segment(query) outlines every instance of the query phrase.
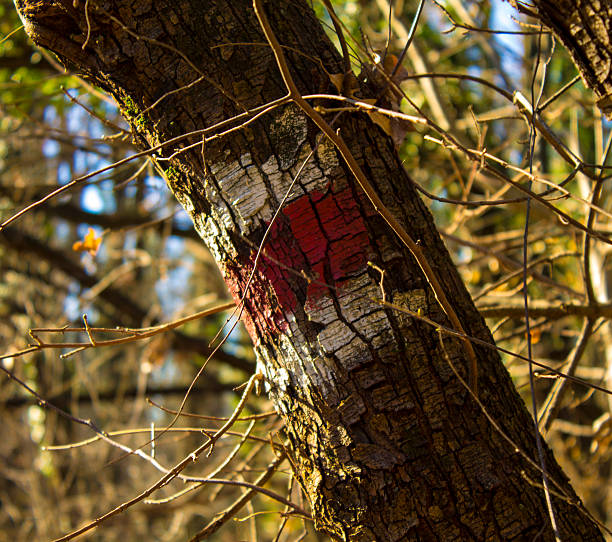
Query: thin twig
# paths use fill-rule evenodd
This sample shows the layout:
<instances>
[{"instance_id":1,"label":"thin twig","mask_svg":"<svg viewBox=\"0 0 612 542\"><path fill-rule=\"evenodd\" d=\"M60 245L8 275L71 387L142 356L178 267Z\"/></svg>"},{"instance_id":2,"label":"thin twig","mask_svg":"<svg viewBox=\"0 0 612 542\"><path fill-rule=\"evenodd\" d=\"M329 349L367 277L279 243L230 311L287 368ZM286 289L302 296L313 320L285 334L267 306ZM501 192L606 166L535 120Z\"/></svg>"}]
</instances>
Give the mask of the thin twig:
<instances>
[{"instance_id":1,"label":"thin twig","mask_svg":"<svg viewBox=\"0 0 612 542\"><path fill-rule=\"evenodd\" d=\"M125 451L129 454L134 454L144 459L160 470L165 473L163 477L140 494L114 508L98 518L54 541L55 542L64 542L72 539L96 527L103 522L145 499L155 491L166 485L175 478L179 477L183 480L215 484L221 483L246 487L256 490L278 499L285 504L289 504L295 508L300 508L283 498L254 484L234 481L213 479L205 479L187 476L181 476L180 473L190 464L196 461L204 451L211 450L215 442L225 434L239 416L256 382L263 378L259 373L251 377L236 408L224 426L211 435L205 442L171 469L167 469L161 466L157 461L141 450L146 444L134 450L113 441L101 433L98 434L105 440ZM164 432L170 428L166 427Z\"/></svg>"},{"instance_id":2,"label":"thin twig","mask_svg":"<svg viewBox=\"0 0 612 542\"><path fill-rule=\"evenodd\" d=\"M341 23L335 12L330 0L322 0L330 16L341 47L344 66L344 75L350 74L352 72L351 67L350 58Z\"/></svg>"},{"instance_id":3,"label":"thin twig","mask_svg":"<svg viewBox=\"0 0 612 542\"><path fill-rule=\"evenodd\" d=\"M529 363L529 379L536 447L542 476L542 481L550 522L556 542L561 542L554 508L552 502L549 486L549 479L542 441L538 425L538 408L535 387L535 380L532 361L532 338L530 324L528 287L527 279L528 275L527 269L528 263L528 241L530 220L531 198L528 198L526 203L523 250L523 294L527 348ZM541 45L541 33L538 37L538 47L531 85L531 103L523 104L526 110L535 112L542 97L546 75L547 61L543 66L543 74L540 90L536 99L535 88L535 83L540 61ZM537 134L536 125L538 114L534 113L528 118L530 127L529 136L529 173L533 174L533 159ZM531 188L531 179L527 186Z\"/></svg>"},{"instance_id":4,"label":"thin twig","mask_svg":"<svg viewBox=\"0 0 612 542\"><path fill-rule=\"evenodd\" d=\"M448 300L443 288L420 247L389 211L373 188L343 139L334 131L320 114L312 108L299 91L290 73L284 54L276 37L270 26L261 4L261 0L253 0L254 9L266 37L269 42L275 56L282 77L289 92L290 97L333 143L339 151L361 188L372 204L374 208L387 223L416 259L437 300L453 326L459 332L464 333L462 325L454 309ZM477 391L477 357L470 342L466 340L464 345L470 361L470 382L474 390Z\"/></svg>"},{"instance_id":5,"label":"thin twig","mask_svg":"<svg viewBox=\"0 0 612 542\"><path fill-rule=\"evenodd\" d=\"M256 420L253 419L249 425L241 439L225 458L221 464L213 471L206 476L206 478L215 478L233 459L248 439L252 430L255 426ZM177 499L187 494L204 486L203 483L194 483L192 485L168 497L160 499L150 499L144 500L145 504L156 504L154 505L164 504Z\"/></svg>"},{"instance_id":6,"label":"thin twig","mask_svg":"<svg viewBox=\"0 0 612 542\"><path fill-rule=\"evenodd\" d=\"M208 537L214 533L226 523L248 502L255 496L255 491L252 489L245 493L216 518L190 539L190 542L196 542ZM280 452L268 466L265 472L255 481L254 485L260 487L268 481L276 471L285 458L284 452ZM308 512L302 511L308 516Z\"/></svg>"},{"instance_id":7,"label":"thin twig","mask_svg":"<svg viewBox=\"0 0 612 542\"><path fill-rule=\"evenodd\" d=\"M566 392L568 380L564 379L558 379L553 386L549 393L547 398L544 403L543 411L538 422L539 426L546 432L550 429L558 414L562 405L562 400ZM568 357L569 361L564 368L564 372L569 375L573 376L586 350L589 340L593 334L595 323L595 319L587 319L584 323L580 336L573 350Z\"/></svg>"},{"instance_id":8,"label":"thin twig","mask_svg":"<svg viewBox=\"0 0 612 542\"><path fill-rule=\"evenodd\" d=\"M393 80L399 69L400 68L414 38L423 8L425 0L420 0L409 31L407 36L405 39L405 44L403 49L390 75L390 79Z\"/></svg>"},{"instance_id":9,"label":"thin twig","mask_svg":"<svg viewBox=\"0 0 612 542\"><path fill-rule=\"evenodd\" d=\"M32 328L29 332L36 344L25 349L0 356L0 360L23 355L45 349L56 349L75 348L80 351L84 349L118 345L146 339L167 331L175 329L189 322L228 310L235 306L235 302L231 301L212 307L191 315L151 327L143 328L92 328L86 323L84 328L67 327L57 328ZM41 340L37 333L47 333L86 332L90 340L86 342L70 342L48 343ZM92 333L99 332L128 334L130 336L104 340L94 340ZM65 358L74 352L69 352L61 355Z\"/></svg>"},{"instance_id":10,"label":"thin twig","mask_svg":"<svg viewBox=\"0 0 612 542\"><path fill-rule=\"evenodd\" d=\"M41 449L47 451L59 451L75 449L93 444L104 439L97 435L81 441L73 442L67 444L42 446ZM209 434L216 432L217 428L209 428L201 427L178 427L169 428L167 431L171 433L189 433L200 434L204 433ZM139 434L150 434L150 427L148 428L135 428L105 432L107 436L112 437ZM269 439L252 435L248 435L248 439L256 443L269 444ZM224 435L239 437L244 437L243 433L235 431L227 431ZM277 445L276 449L282 449L281 445ZM236 422L242 421L240 417Z\"/></svg>"}]
</instances>

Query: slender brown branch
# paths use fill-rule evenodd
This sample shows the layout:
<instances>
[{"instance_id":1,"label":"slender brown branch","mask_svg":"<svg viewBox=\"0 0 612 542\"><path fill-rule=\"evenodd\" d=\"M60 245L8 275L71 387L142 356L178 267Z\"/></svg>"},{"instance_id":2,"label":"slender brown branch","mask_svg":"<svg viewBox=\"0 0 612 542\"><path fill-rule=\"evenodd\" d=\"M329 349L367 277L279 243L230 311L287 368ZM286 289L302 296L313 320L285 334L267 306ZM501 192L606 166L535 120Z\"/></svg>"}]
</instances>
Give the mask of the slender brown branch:
<instances>
[{"instance_id":1,"label":"slender brown branch","mask_svg":"<svg viewBox=\"0 0 612 542\"><path fill-rule=\"evenodd\" d=\"M290 97L333 143L339 151L361 188L372 204L374 208L397 235L414 256L440 305L457 331L464 334L462 325L454 309L447 299L445 292L421 248L412 238L386 207L372 186L343 139L333 130L325 120L302 96L291 76L284 54L276 37L270 26L261 4L261 0L253 0L254 9L266 37L272 49L284 82L289 92ZM470 362L470 383L473 390L477 392L477 357L469 340L463 340Z\"/></svg>"},{"instance_id":2,"label":"slender brown branch","mask_svg":"<svg viewBox=\"0 0 612 542\"><path fill-rule=\"evenodd\" d=\"M612 319L612 303L602 304L585 305L572 303L553 304L543 301L531 301L529 308L530 317L537 318L545 317L549 320L556 320L571 316L577 316L594 319L600 318ZM500 318L507 317L519 319L524 318L524 307L519 304L509 304L501 305L487 305L478 307L479 312L486 318Z\"/></svg>"},{"instance_id":3,"label":"slender brown branch","mask_svg":"<svg viewBox=\"0 0 612 542\"><path fill-rule=\"evenodd\" d=\"M544 408L539 420L539 425L545 432L548 431L556 418L562 406L562 400L567 389L567 379L558 379L552 387L544 404ZM568 362L564 370L569 375L573 376L586 350L589 340L593 334L595 323L595 319L587 319L584 323L580 336L573 350L568 357Z\"/></svg>"},{"instance_id":4,"label":"slender brown branch","mask_svg":"<svg viewBox=\"0 0 612 542\"><path fill-rule=\"evenodd\" d=\"M348 50L341 23L335 12L330 0L322 0L330 16L341 47L343 57L344 69L344 75L351 73L351 69L350 56Z\"/></svg>"},{"instance_id":5,"label":"slender brown branch","mask_svg":"<svg viewBox=\"0 0 612 542\"><path fill-rule=\"evenodd\" d=\"M69 450L87 446L96 442L104 440L98 435L79 441L61 445L55 445L43 446L42 450L49 451L58 451ZM191 433L200 435L203 433L213 433L218 429L198 426L200 427L178 427L169 428L166 432L173 433ZM147 435L151 433L151 428L133 428L121 430L110 431L105 434L110 437L115 437L128 435L143 434ZM265 438L253 435L249 435L248 439L254 442L268 445L270 442L269 438ZM224 434L239 437L244 437L243 433L235 431L228 431ZM275 450L282 450L282 446L275 444ZM240 418L236 421L241 421Z\"/></svg>"},{"instance_id":6,"label":"slender brown branch","mask_svg":"<svg viewBox=\"0 0 612 542\"><path fill-rule=\"evenodd\" d=\"M217 531L226 523L244 506L255 496L256 492L253 488L245 493L221 513L221 515L209 523L200 531L190 539L190 542L196 542L204 539L210 536ZM264 485L274 474L286 456L284 452L280 452L268 466L265 472L261 474L255 482L254 485L259 487Z\"/></svg>"},{"instance_id":7,"label":"slender brown branch","mask_svg":"<svg viewBox=\"0 0 612 542\"><path fill-rule=\"evenodd\" d=\"M489 349L495 350L527 363L530 363L560 377L566 378L577 384L593 390L599 391L608 395L612 395L612 391L602 386L597 385L580 378L569 375L550 366L499 346L476 337L463 334L458 332L453 329L443 326L437 323L425 316L399 305L388 302L383 302L381 299L371 298L371 301L384 307L393 310L406 314L418 320L426 323L442 331L446 334L458 337Z\"/></svg>"}]
</instances>

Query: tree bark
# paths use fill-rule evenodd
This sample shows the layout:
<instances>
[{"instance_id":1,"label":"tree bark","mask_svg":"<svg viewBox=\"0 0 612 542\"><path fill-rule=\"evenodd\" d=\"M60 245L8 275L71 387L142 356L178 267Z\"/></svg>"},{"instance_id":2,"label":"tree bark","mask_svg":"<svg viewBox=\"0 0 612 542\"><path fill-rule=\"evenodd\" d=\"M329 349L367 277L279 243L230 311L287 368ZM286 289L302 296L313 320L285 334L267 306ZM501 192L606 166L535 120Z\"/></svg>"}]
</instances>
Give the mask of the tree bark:
<instances>
[{"instance_id":1,"label":"tree bark","mask_svg":"<svg viewBox=\"0 0 612 542\"><path fill-rule=\"evenodd\" d=\"M382 298L450 327L418 265L362 193L336 150L294 104L273 109L249 124L221 137L199 133L155 151L157 163L165 170L169 186L192 217L197 230L213 252L235 298L240 301L246 289L244 318L273 402L285 421L293 469L310 501L317 528L341 540L533 540L554 540L538 471L495 428L452 371L449 359L465 379L469 362L462 341L439 334L432 326L373 301ZM52 50L115 97L142 148L149 148L183 134L208 127L286 95L286 90L249 1L104 1L87 4L65 0L50 2L17 1L26 29L35 42ZM366 115L345 113L334 124L389 209L420 244L469 335L494 343L459 277L427 211L403 169L391 141ZM305 1L279 0L266 5L271 24L290 61L293 75L303 93L332 92L328 74L343 73L341 60ZM481 402L499 427L532 461L537 463L533 420L519 397L495 350L476 345ZM553 502L562 540L603 540L598 529L585 513L550 451L544 451L554 493ZM269 226L269 235L249 285L258 247ZM273 216L294 178L296 182L274 222ZM384 280L370 263L385 271Z\"/></svg>"},{"instance_id":2,"label":"tree bark","mask_svg":"<svg viewBox=\"0 0 612 542\"><path fill-rule=\"evenodd\" d=\"M534 0L533 4L537 7L537 15L541 21L554 32L568 50L586 85L595 92L598 106L607 117L612 118L612 6L609 1L591 0ZM520 6L513 2L520 10Z\"/></svg>"}]
</instances>

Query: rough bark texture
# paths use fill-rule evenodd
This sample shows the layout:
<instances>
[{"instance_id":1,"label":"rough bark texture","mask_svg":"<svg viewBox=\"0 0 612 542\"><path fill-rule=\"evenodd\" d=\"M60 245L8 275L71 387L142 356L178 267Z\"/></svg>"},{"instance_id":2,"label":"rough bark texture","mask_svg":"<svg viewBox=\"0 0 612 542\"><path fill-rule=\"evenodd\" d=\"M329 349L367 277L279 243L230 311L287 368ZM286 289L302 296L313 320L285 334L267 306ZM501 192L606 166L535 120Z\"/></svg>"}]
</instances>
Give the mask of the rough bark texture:
<instances>
[{"instance_id":1,"label":"rough bark texture","mask_svg":"<svg viewBox=\"0 0 612 542\"><path fill-rule=\"evenodd\" d=\"M539 474L500 436L452 372L434 328L371 301L381 297L379 274L368 261L386 270L383 288L388 300L448 324L417 264L360 192L335 149L324 139L304 168L272 229L246 297L245 317L271 397L285 420L294 469L311 503L317 527L343 540L534 540L553 540ZM89 3L89 39L83 3L18 1L29 35L113 94L131 124L140 147L148 147L190 131L202 129L287 93L248 1L98 1ZM157 161L166 172L171 189L193 218L196 228L213 252L236 299L243 294L258 245L290 183L317 140L318 132L295 106L287 105L228 135L197 146L168 161L163 159L201 139L201 133L157 152ZM462 283L426 209L401 166L392 143L365 115L344 113L335 124L388 207L421 244L468 333L491 342L492 338ZM277 0L266 7L274 29L286 49L295 77L303 92L332 91L326 73L342 73L341 61L306 2ZM495 351L478 347L480 398L506 434L532 458L536 458L532 420ZM553 498L563 540L603 540L597 527L567 499ZM465 377L467 364L461 341L444 338L445 351ZM558 491L576 498L552 455L546 450L547 465Z\"/></svg>"},{"instance_id":2,"label":"rough bark texture","mask_svg":"<svg viewBox=\"0 0 612 542\"><path fill-rule=\"evenodd\" d=\"M598 106L607 117L612 117L612 4L607 0L534 0L533 4L537 7L537 12L542 22L552 30L565 46L579 70L586 85L594 91L598 99Z\"/></svg>"}]
</instances>

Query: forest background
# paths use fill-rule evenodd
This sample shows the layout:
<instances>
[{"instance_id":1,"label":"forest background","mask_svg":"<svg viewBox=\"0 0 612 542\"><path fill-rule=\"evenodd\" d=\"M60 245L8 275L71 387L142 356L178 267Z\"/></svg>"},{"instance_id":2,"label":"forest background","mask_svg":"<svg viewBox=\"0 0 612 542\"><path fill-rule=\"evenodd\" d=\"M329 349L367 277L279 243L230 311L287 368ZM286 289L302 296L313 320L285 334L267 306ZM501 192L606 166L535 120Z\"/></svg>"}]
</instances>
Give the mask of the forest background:
<instances>
[{"instance_id":1,"label":"forest background","mask_svg":"<svg viewBox=\"0 0 612 542\"><path fill-rule=\"evenodd\" d=\"M605 524L611 524L610 465L612 427L608 389L612 388L612 336L608 320L612 314L609 249L550 208L526 204L524 193L490 174L482 163L495 164L521 186L528 186L565 215L607 236L610 232L608 165L612 131L564 48L535 21L502 2L427 1L417 22L415 2L369 2L334 2L356 75L377 69L393 72L416 20L415 34L400 71L402 89L420 109L397 96L396 109L414 117L413 122L376 119L396 140L401 157L435 217L438 228L500 348L538 361L532 383L528 364L509 353L501 354L527 404L536 398L543 433L588 509ZM215 431L234 410L242 393L234 389L248 380L256 365L247 333L236 326L188 394L178 423L153 445L150 438L170 423L195 375L211 353L214 337L230 330L231 309L195 318L189 316L231 302L215 263L151 161L145 155L92 176L6 226L0 234L0 356L7 378L0 382L2 433L0 444L0 540L48 539L62 535L133 497L160 477L150 463L94 436L85 419L130 449L138 449L168 465L190 455L203 431ZM66 71L51 54L30 44L11 2L0 1L0 212L3 220L74 179L104 169L135 153L128 128L112 101L84 80ZM180 540L195 533L249 489L218 483L185 491L180 482L97 528L99 540L133 539ZM271 442L280 442L282 425L264 397L250 397L240 414L244 418L216 446L198 475L252 483L263 474L275 472L267 487L307 510L287 463L268 468L273 459ZM304 517L286 515L286 504L257 492L242 511L214 535L216 540L323 538ZM148 336L117 345L95 345L86 328L116 328L150 328ZM480 154L480 160L450 147L420 118L421 114ZM313 6L334 41L340 45L333 21L322 3ZM578 385L556 375L548 367L578 377L590 385ZM534 127L528 107L537 102L540 122ZM525 321L525 294L529 304L529 333ZM172 332L162 325L170 321L182 325Z\"/></svg>"}]
</instances>

